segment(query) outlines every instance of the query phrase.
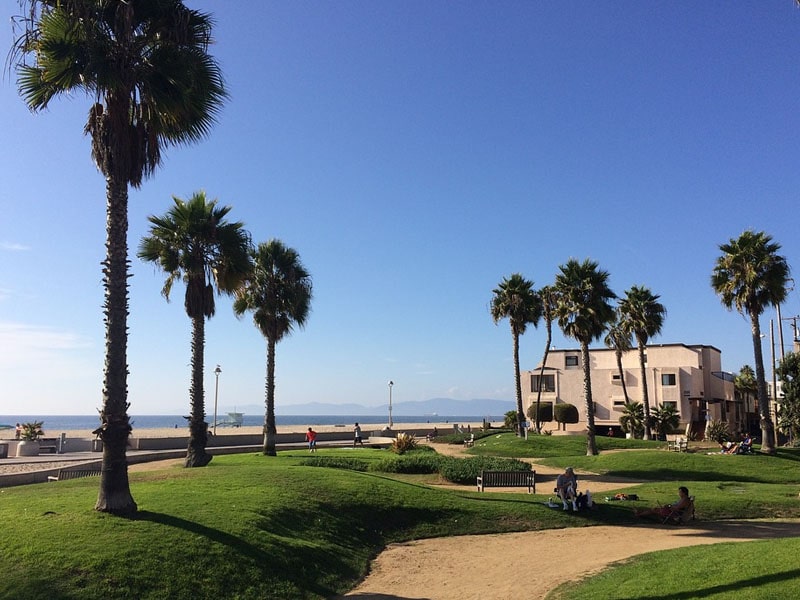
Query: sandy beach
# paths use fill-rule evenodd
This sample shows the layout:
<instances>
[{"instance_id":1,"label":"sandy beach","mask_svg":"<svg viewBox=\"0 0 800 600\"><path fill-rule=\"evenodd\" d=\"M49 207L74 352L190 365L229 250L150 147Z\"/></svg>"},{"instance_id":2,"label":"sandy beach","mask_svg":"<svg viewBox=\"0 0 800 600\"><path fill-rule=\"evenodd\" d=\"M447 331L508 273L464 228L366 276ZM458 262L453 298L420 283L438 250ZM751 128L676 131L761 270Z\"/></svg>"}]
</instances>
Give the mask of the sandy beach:
<instances>
[{"instance_id":1,"label":"sandy beach","mask_svg":"<svg viewBox=\"0 0 800 600\"><path fill-rule=\"evenodd\" d=\"M310 426L319 433L341 432L343 437L350 437L353 433L353 423L330 425L317 425L312 423L301 425L283 425L277 427L278 433L304 433ZM184 426L175 428L134 428L131 437L138 438L161 438L184 437L189 435L188 428ZM430 422L432 423L394 423L392 429L395 432L426 430L436 427L441 433L450 433L453 429L453 423ZM262 433L262 425L241 427L217 427L217 435L256 435ZM67 439L94 439L90 430L66 430ZM361 424L362 435L367 436L383 429L386 424ZM0 431L0 441L14 440L14 429ZM483 426L481 422L459 423L463 430L470 428L477 431ZM45 427L45 437L56 437L62 431L47 430Z\"/></svg>"}]
</instances>

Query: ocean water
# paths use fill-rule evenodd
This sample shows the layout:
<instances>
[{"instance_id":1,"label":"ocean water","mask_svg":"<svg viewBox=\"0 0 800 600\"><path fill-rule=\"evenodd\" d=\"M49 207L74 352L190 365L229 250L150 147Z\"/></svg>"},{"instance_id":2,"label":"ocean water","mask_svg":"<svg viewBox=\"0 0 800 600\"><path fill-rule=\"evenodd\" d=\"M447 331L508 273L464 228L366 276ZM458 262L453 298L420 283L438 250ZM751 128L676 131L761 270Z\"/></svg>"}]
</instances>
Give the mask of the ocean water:
<instances>
[{"instance_id":1,"label":"ocean water","mask_svg":"<svg viewBox=\"0 0 800 600\"><path fill-rule=\"evenodd\" d=\"M43 428L48 435L61 431L72 430L95 430L100 424L98 415L0 415L0 424L12 426L19 422L44 421ZM388 416L369 415L277 415L276 422L277 426L292 425L330 426L334 425L351 426L356 422L362 425L387 425ZM186 426L188 420L182 415L131 415L131 422L134 429L180 428ZM458 423L481 422L487 416L456 416L436 415L412 416L395 415L392 420L397 423L423 424L428 423ZM243 426L262 426L264 421L264 415L254 415L243 416ZM491 416L491 421L503 421L503 416ZM217 415L218 425L227 415ZM206 415L206 419L210 424L214 416Z\"/></svg>"}]
</instances>

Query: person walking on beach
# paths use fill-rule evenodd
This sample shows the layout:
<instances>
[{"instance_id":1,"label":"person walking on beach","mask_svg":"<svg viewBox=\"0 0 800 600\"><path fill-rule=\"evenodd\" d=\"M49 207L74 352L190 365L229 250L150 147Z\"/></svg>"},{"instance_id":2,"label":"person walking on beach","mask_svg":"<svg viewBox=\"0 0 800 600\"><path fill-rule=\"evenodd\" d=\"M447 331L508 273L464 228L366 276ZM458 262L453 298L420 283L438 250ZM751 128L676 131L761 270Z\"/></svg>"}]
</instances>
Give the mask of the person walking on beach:
<instances>
[{"instance_id":1,"label":"person walking on beach","mask_svg":"<svg viewBox=\"0 0 800 600\"><path fill-rule=\"evenodd\" d=\"M354 437L353 448L360 444L363 448L362 434L361 436L361 429L357 421L354 427Z\"/></svg>"},{"instance_id":2,"label":"person walking on beach","mask_svg":"<svg viewBox=\"0 0 800 600\"><path fill-rule=\"evenodd\" d=\"M15 432L15 439L18 440L20 439L22 430L22 427L20 423L16 423Z\"/></svg>"},{"instance_id":3,"label":"person walking on beach","mask_svg":"<svg viewBox=\"0 0 800 600\"><path fill-rule=\"evenodd\" d=\"M308 443L309 451L313 453L316 452L316 443L317 433L310 426L306 434L306 439Z\"/></svg>"}]
</instances>

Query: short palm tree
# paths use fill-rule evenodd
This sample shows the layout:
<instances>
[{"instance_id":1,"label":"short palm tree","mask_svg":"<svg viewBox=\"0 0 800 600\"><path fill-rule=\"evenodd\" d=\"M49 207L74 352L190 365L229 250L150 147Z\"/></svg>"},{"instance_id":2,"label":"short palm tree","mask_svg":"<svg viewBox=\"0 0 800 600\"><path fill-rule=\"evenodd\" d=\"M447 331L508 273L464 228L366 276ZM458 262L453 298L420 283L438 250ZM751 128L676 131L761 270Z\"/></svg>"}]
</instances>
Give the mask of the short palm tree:
<instances>
[{"instance_id":1,"label":"short palm tree","mask_svg":"<svg viewBox=\"0 0 800 600\"><path fill-rule=\"evenodd\" d=\"M515 375L515 386L517 406L517 434L523 437L525 418L522 401L519 355L519 337L524 334L529 324L537 325L541 315L542 309L541 300L533 288L533 282L524 278L521 274L516 273L506 278L494 289L490 307L491 316L496 324L505 318L509 319L513 342L513 352Z\"/></svg>"},{"instance_id":2,"label":"short palm tree","mask_svg":"<svg viewBox=\"0 0 800 600\"><path fill-rule=\"evenodd\" d=\"M627 391L627 387L625 379L625 375L622 364L622 358L624 353L629 352L632 348L630 331L621 326L619 320L619 314L617 314L617 319L610 327L604 339L604 344L609 348L614 350L617 367L623 392L625 405L630 402Z\"/></svg>"},{"instance_id":3,"label":"short palm tree","mask_svg":"<svg viewBox=\"0 0 800 600\"><path fill-rule=\"evenodd\" d=\"M565 335L579 341L584 378L584 393L587 421L587 455L597 455L594 410L591 386L591 368L589 354L589 344L601 337L614 320L615 314L611 301L616 297L608 285L609 272L599 269L599 264L588 259L582 262L572 259L559 267L560 272L556 277L554 288L559 296L556 311L559 325Z\"/></svg>"},{"instance_id":4,"label":"short palm tree","mask_svg":"<svg viewBox=\"0 0 800 600\"><path fill-rule=\"evenodd\" d=\"M127 411L128 219L128 187L137 187L160 166L162 148L205 138L226 95L219 67L207 52L211 37L212 20L206 14L186 8L180 0L23 0L26 14L19 18L25 29L13 46L12 59L17 65L19 91L31 111L45 110L53 98L83 92L93 100L84 131L91 136L92 155L106 182L107 206L106 257L103 263L104 283L105 358L101 423L95 433L103 440L103 464L96 510L117 514L129 514L138 510L128 483L126 450L131 428Z\"/></svg>"},{"instance_id":5,"label":"short palm tree","mask_svg":"<svg viewBox=\"0 0 800 600\"><path fill-rule=\"evenodd\" d=\"M747 421L746 429L750 431L750 424L748 415L750 411L747 409L754 405L751 400L756 399L758 390L755 372L749 365L743 365L739 372L734 379L734 388L737 399L744 404L744 411Z\"/></svg>"},{"instance_id":6,"label":"short palm tree","mask_svg":"<svg viewBox=\"0 0 800 600\"><path fill-rule=\"evenodd\" d=\"M155 263L167 276L161 293L168 301L174 282L181 280L185 282L184 308L192 323L190 404L191 412L189 420L190 438L185 465L189 467L206 466L212 458L206 451L208 432L205 415L203 379L204 369L205 319L215 315L214 292L232 294L251 271L249 235L240 222L229 222L224 219L231 209L227 206L217 206L217 200L207 201L205 192L197 192L187 201L173 196L174 206L162 216L150 216L150 234L141 240L138 255L143 261Z\"/></svg>"},{"instance_id":7,"label":"short palm tree","mask_svg":"<svg viewBox=\"0 0 800 600\"><path fill-rule=\"evenodd\" d=\"M734 308L741 314L750 319L752 342L754 354L762 440L761 452L775 454L775 440L774 425L770 415L761 342L760 316L768 306L781 304L786 299L790 271L786 258L778 254L781 247L767 233L747 230L738 237L720 245L721 256L717 258L711 277L711 286L720 297L722 304L730 310Z\"/></svg>"},{"instance_id":8,"label":"short palm tree","mask_svg":"<svg viewBox=\"0 0 800 600\"><path fill-rule=\"evenodd\" d=\"M657 438L663 440L667 434L675 430L678 426L680 421L678 412L676 406L672 403L667 403L655 407L651 412L651 420L653 428L656 430Z\"/></svg>"},{"instance_id":9,"label":"short palm tree","mask_svg":"<svg viewBox=\"0 0 800 600\"><path fill-rule=\"evenodd\" d=\"M541 398L545 368L552 342L552 323L555 317L555 310L557 303L557 294L552 286L543 286L538 292L542 305L542 317L544 321L546 330L546 340L543 358L540 369L539 380L536 403L536 421L535 425L537 433L541 433L541 422L539 419Z\"/></svg>"},{"instance_id":10,"label":"short palm tree","mask_svg":"<svg viewBox=\"0 0 800 600\"><path fill-rule=\"evenodd\" d=\"M652 293L648 288L641 286L632 286L626 293L619 303L620 326L624 329L633 334L637 342L642 388L642 400L644 411L644 439L648 441L651 437L650 416L650 409L646 371L646 345L650 338L660 333L666 314L666 308L658 301L660 296Z\"/></svg>"},{"instance_id":11,"label":"short palm tree","mask_svg":"<svg viewBox=\"0 0 800 600\"><path fill-rule=\"evenodd\" d=\"M297 252L274 239L266 243L261 243L252 253L254 268L244 285L237 291L233 307L235 314L240 317L248 311L253 313L253 321L267 341L267 362L264 436L263 455L276 456L275 387L275 352L276 344L291 333L295 326L303 328L310 312L312 296L312 282L310 274L303 265Z\"/></svg>"},{"instance_id":12,"label":"short palm tree","mask_svg":"<svg viewBox=\"0 0 800 600\"><path fill-rule=\"evenodd\" d=\"M643 405L639 402L626 402L623 407L621 416L619 417L619 421L622 431L627 434L629 433L635 438L642 436L644 429L644 414Z\"/></svg>"}]
</instances>

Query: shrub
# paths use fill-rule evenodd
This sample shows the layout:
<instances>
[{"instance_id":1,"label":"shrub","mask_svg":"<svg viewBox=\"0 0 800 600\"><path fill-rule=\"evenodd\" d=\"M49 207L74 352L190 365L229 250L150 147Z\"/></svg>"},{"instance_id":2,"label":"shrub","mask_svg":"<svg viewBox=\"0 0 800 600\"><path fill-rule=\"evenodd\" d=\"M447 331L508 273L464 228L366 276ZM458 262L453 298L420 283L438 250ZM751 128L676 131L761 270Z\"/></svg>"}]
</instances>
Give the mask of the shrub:
<instances>
[{"instance_id":1,"label":"shrub","mask_svg":"<svg viewBox=\"0 0 800 600\"><path fill-rule=\"evenodd\" d=\"M339 457L310 457L300 462L302 466L322 467L344 469L358 471L367 471L369 462L360 459Z\"/></svg>"},{"instance_id":2,"label":"shrub","mask_svg":"<svg viewBox=\"0 0 800 600\"><path fill-rule=\"evenodd\" d=\"M439 471L443 478L453 483L467 485L475 483L478 475L484 470L499 470L504 471L531 470L531 465L515 459L507 459L492 457L480 457L464 459L449 457L444 457L441 463Z\"/></svg>"},{"instance_id":3,"label":"shrub","mask_svg":"<svg viewBox=\"0 0 800 600\"><path fill-rule=\"evenodd\" d=\"M32 422L22 423L20 437L22 440L33 441L37 440L44 435L44 431L42 429L43 421L34 421Z\"/></svg>"},{"instance_id":4,"label":"shrub","mask_svg":"<svg viewBox=\"0 0 800 600\"><path fill-rule=\"evenodd\" d=\"M538 421L540 423L553 421L553 403L549 401L548 402L539 402ZM527 414L528 418L535 424L537 421L537 415L536 404L534 401L528 409Z\"/></svg>"},{"instance_id":5,"label":"shrub","mask_svg":"<svg viewBox=\"0 0 800 600\"><path fill-rule=\"evenodd\" d=\"M439 472L440 465L444 457L434 452L424 452L414 451L401 456L390 456L370 464L368 471L390 473L419 474L429 474Z\"/></svg>"},{"instance_id":6,"label":"shrub","mask_svg":"<svg viewBox=\"0 0 800 600\"><path fill-rule=\"evenodd\" d=\"M619 421L622 431L627 434L632 433L634 438L639 438L643 437L644 431L644 408L642 403L634 401L625 403L623 409L623 414L619 417Z\"/></svg>"},{"instance_id":7,"label":"shrub","mask_svg":"<svg viewBox=\"0 0 800 600\"><path fill-rule=\"evenodd\" d=\"M510 429L516 429L517 427L518 416L516 409L511 411L507 411L504 415L504 427Z\"/></svg>"},{"instance_id":8,"label":"shrub","mask_svg":"<svg viewBox=\"0 0 800 600\"><path fill-rule=\"evenodd\" d=\"M577 409L573 404L567 403L563 403L554 405L554 418L560 425L569 423L573 424L579 422L579 414Z\"/></svg>"},{"instance_id":9,"label":"shrub","mask_svg":"<svg viewBox=\"0 0 800 600\"><path fill-rule=\"evenodd\" d=\"M705 435L706 439L711 440L719 444L723 444L731 439L728 427L728 423L724 421L711 421L705 431Z\"/></svg>"},{"instance_id":10,"label":"shrub","mask_svg":"<svg viewBox=\"0 0 800 600\"><path fill-rule=\"evenodd\" d=\"M393 440L390 450L395 453L401 455L411 450L414 450L417 446L417 442L414 436L406 433L398 433L395 440Z\"/></svg>"}]
</instances>

